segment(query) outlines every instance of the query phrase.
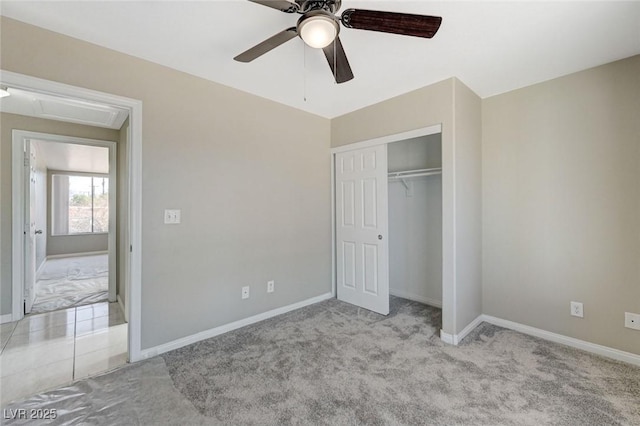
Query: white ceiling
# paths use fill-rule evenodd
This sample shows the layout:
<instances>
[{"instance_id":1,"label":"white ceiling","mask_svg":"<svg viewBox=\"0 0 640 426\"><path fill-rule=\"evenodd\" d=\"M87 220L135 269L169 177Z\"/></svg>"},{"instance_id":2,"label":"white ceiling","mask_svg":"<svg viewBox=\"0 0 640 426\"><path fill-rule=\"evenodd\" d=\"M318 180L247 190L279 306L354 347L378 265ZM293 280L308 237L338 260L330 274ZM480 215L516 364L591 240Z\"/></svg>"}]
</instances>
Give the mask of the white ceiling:
<instances>
[{"instance_id":1,"label":"white ceiling","mask_svg":"<svg viewBox=\"0 0 640 426\"><path fill-rule=\"evenodd\" d=\"M126 110L110 106L45 94L9 87L10 96L0 98L0 111L3 112L61 121L65 121L79 124L116 129L120 129L129 114Z\"/></svg>"},{"instance_id":2,"label":"white ceiling","mask_svg":"<svg viewBox=\"0 0 640 426\"><path fill-rule=\"evenodd\" d=\"M340 35L355 76L355 80L339 85L335 84L322 52L303 47L303 43L298 37L249 64L234 62L233 57L277 32L294 25L298 17L243 0L193 2L177 1L153 2L15 2L2 0L1 14L158 63L314 113L331 118L453 76L458 77L483 98L640 53L640 2L532 1L487 2L429 1L377 1L343 0L342 10L353 7L443 16L443 22L439 32L431 40L343 28Z\"/></svg>"},{"instance_id":3,"label":"white ceiling","mask_svg":"<svg viewBox=\"0 0 640 426\"><path fill-rule=\"evenodd\" d=\"M30 140L36 147L36 152L39 158L44 160L47 169L51 170L108 174L109 172L109 153L108 148L75 144L46 141Z\"/></svg>"}]
</instances>

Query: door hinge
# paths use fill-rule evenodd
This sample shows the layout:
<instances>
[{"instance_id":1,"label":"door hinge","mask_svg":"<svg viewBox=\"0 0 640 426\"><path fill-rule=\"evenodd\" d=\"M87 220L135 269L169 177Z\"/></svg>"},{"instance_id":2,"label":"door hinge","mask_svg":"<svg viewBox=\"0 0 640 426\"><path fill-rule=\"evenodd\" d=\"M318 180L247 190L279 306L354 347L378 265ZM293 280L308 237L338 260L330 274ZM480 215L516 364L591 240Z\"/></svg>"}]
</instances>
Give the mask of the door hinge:
<instances>
[{"instance_id":1,"label":"door hinge","mask_svg":"<svg viewBox=\"0 0 640 426\"><path fill-rule=\"evenodd\" d=\"M130 246L130 252L132 252L133 251L132 246L131 244Z\"/></svg>"},{"instance_id":2,"label":"door hinge","mask_svg":"<svg viewBox=\"0 0 640 426\"><path fill-rule=\"evenodd\" d=\"M24 165L25 167L30 166L30 161L29 157L25 155L24 160Z\"/></svg>"}]
</instances>

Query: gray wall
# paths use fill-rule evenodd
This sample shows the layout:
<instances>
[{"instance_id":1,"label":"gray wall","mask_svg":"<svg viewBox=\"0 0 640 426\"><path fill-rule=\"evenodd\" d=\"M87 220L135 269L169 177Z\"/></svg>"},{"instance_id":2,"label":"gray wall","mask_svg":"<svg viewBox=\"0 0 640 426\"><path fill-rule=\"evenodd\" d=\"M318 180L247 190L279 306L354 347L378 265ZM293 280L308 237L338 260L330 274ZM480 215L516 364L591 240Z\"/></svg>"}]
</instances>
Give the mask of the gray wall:
<instances>
[{"instance_id":1,"label":"gray wall","mask_svg":"<svg viewBox=\"0 0 640 426\"><path fill-rule=\"evenodd\" d=\"M47 256L60 255L67 255L91 252L108 251L108 233L94 234L64 235L52 235L53 226L51 221L52 215L51 211L55 204L52 200L53 191L52 178L52 174L67 174L71 172L60 172L48 170L46 181L50 183L47 187L47 224L48 233Z\"/></svg>"},{"instance_id":2,"label":"gray wall","mask_svg":"<svg viewBox=\"0 0 640 426\"><path fill-rule=\"evenodd\" d=\"M336 147L442 123L442 194L443 216L442 236L443 276L442 297L443 301L442 328L447 334L456 335L481 313L481 228L480 224L481 204L480 148L481 144L480 99L457 79L453 78L410 92L331 120L331 145Z\"/></svg>"},{"instance_id":3,"label":"gray wall","mask_svg":"<svg viewBox=\"0 0 640 426\"><path fill-rule=\"evenodd\" d=\"M438 306L442 304L442 187L440 175L427 176L407 179L412 188L412 195L408 196L404 184L398 180L389 180L389 257L390 293L399 296ZM399 171L441 167L441 134L429 136L388 144L388 161L389 171Z\"/></svg>"},{"instance_id":4,"label":"gray wall","mask_svg":"<svg viewBox=\"0 0 640 426\"><path fill-rule=\"evenodd\" d=\"M0 314L4 315L11 313L11 278L12 274L11 247L11 216L12 212L11 193L11 179L12 173L11 162L12 130L15 129L69 136L108 140L117 140L118 132L113 130L43 119L4 113L0 113L0 226L0 261L1 265L0 272ZM1 67L6 67L4 44L2 45ZM5 35L4 18L2 18L2 37Z\"/></svg>"},{"instance_id":5,"label":"gray wall","mask_svg":"<svg viewBox=\"0 0 640 426\"><path fill-rule=\"evenodd\" d=\"M625 311L640 313L640 55L630 58L483 100L483 304L485 313L564 335L638 354L640 350L640 333L623 327ZM569 301L584 302L584 319L569 316Z\"/></svg>"},{"instance_id":6,"label":"gray wall","mask_svg":"<svg viewBox=\"0 0 640 426\"><path fill-rule=\"evenodd\" d=\"M329 292L331 288L329 120L168 68L6 18L2 18L2 69L143 100L142 189L142 348L148 348L224 324ZM182 224L171 226L163 224L163 209L182 209ZM241 286L251 285L251 299L241 300ZM272 279L276 281L276 293L266 294L266 282ZM2 205L10 194L2 192Z\"/></svg>"}]
</instances>

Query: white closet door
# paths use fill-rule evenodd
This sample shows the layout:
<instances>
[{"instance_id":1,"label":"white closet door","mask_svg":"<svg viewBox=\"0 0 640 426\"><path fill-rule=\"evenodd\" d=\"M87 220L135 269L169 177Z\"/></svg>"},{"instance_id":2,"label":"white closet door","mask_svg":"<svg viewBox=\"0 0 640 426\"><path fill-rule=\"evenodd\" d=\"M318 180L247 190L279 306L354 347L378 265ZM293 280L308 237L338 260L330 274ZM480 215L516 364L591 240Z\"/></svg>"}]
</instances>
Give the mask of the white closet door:
<instances>
[{"instance_id":1,"label":"white closet door","mask_svg":"<svg viewBox=\"0 0 640 426\"><path fill-rule=\"evenodd\" d=\"M337 293L338 299L373 311L385 315L389 314L388 220L387 145L345 152L336 154L335 174L336 190L336 235Z\"/></svg>"}]
</instances>

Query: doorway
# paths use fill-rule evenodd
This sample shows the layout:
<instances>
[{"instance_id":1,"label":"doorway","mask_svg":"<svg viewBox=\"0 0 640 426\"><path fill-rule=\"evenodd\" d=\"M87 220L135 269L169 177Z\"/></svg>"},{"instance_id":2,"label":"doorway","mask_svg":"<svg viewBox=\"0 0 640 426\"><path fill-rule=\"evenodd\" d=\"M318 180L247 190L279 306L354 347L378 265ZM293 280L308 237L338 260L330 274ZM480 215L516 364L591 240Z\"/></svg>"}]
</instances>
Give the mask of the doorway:
<instances>
[{"instance_id":1,"label":"doorway","mask_svg":"<svg viewBox=\"0 0 640 426\"><path fill-rule=\"evenodd\" d=\"M125 170L128 178L121 193L126 198L127 228L120 231L128 237L123 251L127 253L123 275L127 285L122 294L126 295L125 314L128 320L127 331L128 360L132 362L142 359L141 342L141 234L142 176L141 172L142 136L142 102L138 100L37 78L8 71L0 70L0 83L9 90L22 90L39 94L98 106L98 110L102 110L101 106L114 107L125 111L129 118L129 122L126 151L126 164L121 164L120 171ZM20 225L22 215L22 187L12 187L12 224L12 265L21 266L23 261L24 247L22 236L24 231ZM23 280L23 267L11 268L11 292L21 291ZM22 317L19 299L13 298L14 302L12 306L10 321L19 321ZM20 176L13 176L12 182L21 182Z\"/></svg>"},{"instance_id":2,"label":"doorway","mask_svg":"<svg viewBox=\"0 0 640 426\"><path fill-rule=\"evenodd\" d=\"M117 302L117 253L116 224L118 220L117 191L117 144L113 141L96 140L18 130L13 130L14 167L19 168L19 153L24 153L23 195L25 202L23 222L25 226L22 293L17 288L13 295L15 306L23 299L23 314L40 313L101 302ZM14 178L18 177L18 170L14 170Z\"/></svg>"}]
</instances>

